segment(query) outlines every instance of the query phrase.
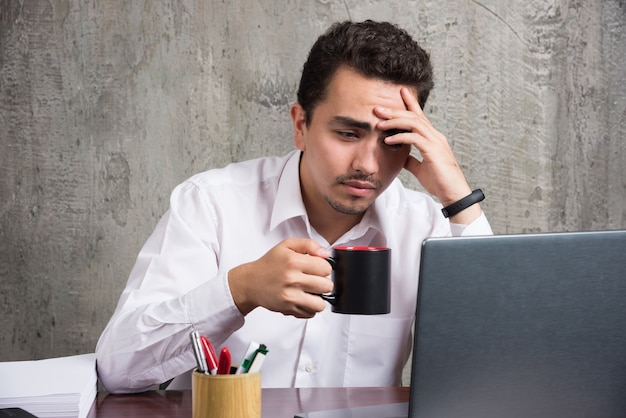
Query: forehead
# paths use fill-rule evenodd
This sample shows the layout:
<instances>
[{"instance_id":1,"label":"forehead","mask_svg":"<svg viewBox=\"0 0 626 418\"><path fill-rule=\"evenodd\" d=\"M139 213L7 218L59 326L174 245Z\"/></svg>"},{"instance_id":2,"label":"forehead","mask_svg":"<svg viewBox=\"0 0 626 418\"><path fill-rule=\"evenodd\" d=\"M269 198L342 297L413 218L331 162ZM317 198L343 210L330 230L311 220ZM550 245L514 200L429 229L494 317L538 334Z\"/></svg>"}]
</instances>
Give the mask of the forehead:
<instances>
[{"instance_id":1,"label":"forehead","mask_svg":"<svg viewBox=\"0 0 626 418\"><path fill-rule=\"evenodd\" d=\"M335 73L331 79L327 88L325 100L319 104L339 111L369 112L373 115L373 107L380 106L395 109L405 109L406 107L400 93L401 87L406 87L413 91L413 87L393 83L382 79L366 77L350 67L342 66Z\"/></svg>"}]
</instances>

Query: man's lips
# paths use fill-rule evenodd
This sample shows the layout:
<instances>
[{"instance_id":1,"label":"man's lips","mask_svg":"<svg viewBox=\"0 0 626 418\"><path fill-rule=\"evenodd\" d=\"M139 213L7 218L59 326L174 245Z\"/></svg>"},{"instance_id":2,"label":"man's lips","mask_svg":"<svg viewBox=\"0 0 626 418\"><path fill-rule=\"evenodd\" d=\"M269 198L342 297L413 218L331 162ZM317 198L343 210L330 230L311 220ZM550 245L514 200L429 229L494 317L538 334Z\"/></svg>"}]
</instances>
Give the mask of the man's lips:
<instances>
[{"instance_id":1,"label":"man's lips","mask_svg":"<svg viewBox=\"0 0 626 418\"><path fill-rule=\"evenodd\" d=\"M352 180L348 180L343 182L346 186L363 189L375 189L376 187L375 185L371 183L366 181Z\"/></svg>"},{"instance_id":2,"label":"man's lips","mask_svg":"<svg viewBox=\"0 0 626 418\"><path fill-rule=\"evenodd\" d=\"M352 180L347 180L340 183L345 186L347 190L351 195L360 196L366 196L371 194L377 189L376 185L366 181Z\"/></svg>"}]
</instances>

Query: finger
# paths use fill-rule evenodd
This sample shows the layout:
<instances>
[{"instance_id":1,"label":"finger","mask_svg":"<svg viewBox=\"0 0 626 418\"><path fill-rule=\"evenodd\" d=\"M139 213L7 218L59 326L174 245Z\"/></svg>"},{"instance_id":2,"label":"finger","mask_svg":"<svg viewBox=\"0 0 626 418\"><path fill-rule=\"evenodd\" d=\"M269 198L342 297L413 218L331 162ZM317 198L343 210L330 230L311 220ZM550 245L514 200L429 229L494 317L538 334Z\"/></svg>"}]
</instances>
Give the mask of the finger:
<instances>
[{"instance_id":1,"label":"finger","mask_svg":"<svg viewBox=\"0 0 626 418\"><path fill-rule=\"evenodd\" d=\"M327 277L322 277L315 275L305 275L302 282L300 287L304 292L312 294L317 294L328 293L332 291L334 286L332 281Z\"/></svg>"},{"instance_id":2,"label":"finger","mask_svg":"<svg viewBox=\"0 0 626 418\"><path fill-rule=\"evenodd\" d=\"M330 275L332 271L332 267L326 259L331 256L330 251L322 246L314 240L301 238L292 238L284 241L284 244L292 253L286 261L292 268L305 274L321 277L325 277Z\"/></svg>"},{"instance_id":3,"label":"finger","mask_svg":"<svg viewBox=\"0 0 626 418\"><path fill-rule=\"evenodd\" d=\"M407 110L414 112L418 114L423 114L423 111L416 97L411 90L405 87L400 88L400 93L406 106Z\"/></svg>"},{"instance_id":4,"label":"finger","mask_svg":"<svg viewBox=\"0 0 626 418\"><path fill-rule=\"evenodd\" d=\"M413 144L416 142L416 136L411 131L396 129L398 130L391 130L396 132L391 134L387 134L384 138L384 142L388 145Z\"/></svg>"},{"instance_id":5,"label":"finger","mask_svg":"<svg viewBox=\"0 0 626 418\"><path fill-rule=\"evenodd\" d=\"M438 195L436 194L438 187L434 182L432 177L430 176L429 169L424 163L413 156L409 155L405 162L404 168L414 175L423 188L429 193L433 195Z\"/></svg>"},{"instance_id":6,"label":"finger","mask_svg":"<svg viewBox=\"0 0 626 418\"><path fill-rule=\"evenodd\" d=\"M399 119L411 114L406 110L395 109L379 106L375 106L374 111L375 115L382 120L378 122L377 126L378 125L384 125L382 126L388 125L393 120ZM385 130L390 128L380 128L378 129Z\"/></svg>"},{"instance_id":7,"label":"finger","mask_svg":"<svg viewBox=\"0 0 626 418\"><path fill-rule=\"evenodd\" d=\"M285 245L291 250L301 254L306 254L320 257L325 258L330 257L331 254L329 250L323 247L316 241L311 239L299 238L291 238L284 241Z\"/></svg>"},{"instance_id":8,"label":"finger","mask_svg":"<svg viewBox=\"0 0 626 418\"><path fill-rule=\"evenodd\" d=\"M306 296L308 297L303 299L304 305L303 303L302 309L311 313L316 313L321 312L327 307L327 302L318 294L310 294Z\"/></svg>"},{"instance_id":9,"label":"finger","mask_svg":"<svg viewBox=\"0 0 626 418\"><path fill-rule=\"evenodd\" d=\"M300 298L297 304L294 304L290 310L281 312L285 315L293 316L299 318L312 318L316 314L323 311L326 307L326 303L319 295L313 294L306 294Z\"/></svg>"},{"instance_id":10,"label":"finger","mask_svg":"<svg viewBox=\"0 0 626 418\"><path fill-rule=\"evenodd\" d=\"M376 128L384 132L392 130L400 130L404 131L426 133L432 130L432 125L424 113L419 110L419 114L416 111L392 109L383 107L375 107L374 111L377 117L381 119L376 125ZM419 109L419 105L416 106Z\"/></svg>"}]
</instances>

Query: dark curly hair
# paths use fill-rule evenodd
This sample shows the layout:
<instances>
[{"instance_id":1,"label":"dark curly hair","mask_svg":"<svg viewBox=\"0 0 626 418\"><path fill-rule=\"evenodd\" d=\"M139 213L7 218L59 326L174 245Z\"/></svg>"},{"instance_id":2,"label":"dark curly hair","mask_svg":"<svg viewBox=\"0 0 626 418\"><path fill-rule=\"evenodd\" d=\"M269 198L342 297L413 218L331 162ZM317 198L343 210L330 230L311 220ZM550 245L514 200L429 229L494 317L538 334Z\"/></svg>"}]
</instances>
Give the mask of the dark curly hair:
<instances>
[{"instance_id":1,"label":"dark curly hair","mask_svg":"<svg viewBox=\"0 0 626 418\"><path fill-rule=\"evenodd\" d=\"M388 22L377 22L369 20L361 22L346 21L332 25L314 44L304 65L296 98L306 113L306 125L310 124L313 111L318 104L325 99L326 89L337 69L344 64L366 77L380 79L394 83L412 86L417 90L419 104L423 108L434 84L429 54L419 46L406 31Z\"/></svg>"}]
</instances>

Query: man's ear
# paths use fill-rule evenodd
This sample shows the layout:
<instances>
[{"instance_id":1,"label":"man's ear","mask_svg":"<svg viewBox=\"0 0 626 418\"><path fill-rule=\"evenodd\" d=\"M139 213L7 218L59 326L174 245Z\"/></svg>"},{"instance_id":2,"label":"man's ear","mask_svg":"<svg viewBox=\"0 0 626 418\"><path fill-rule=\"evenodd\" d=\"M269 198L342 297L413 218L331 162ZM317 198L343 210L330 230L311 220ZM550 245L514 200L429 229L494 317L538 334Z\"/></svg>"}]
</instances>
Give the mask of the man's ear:
<instances>
[{"instance_id":1,"label":"man's ear","mask_svg":"<svg viewBox=\"0 0 626 418\"><path fill-rule=\"evenodd\" d=\"M299 150L304 151L306 147L305 141L307 128L306 123L306 115L304 110L299 103L296 103L291 106L290 111L290 115L292 120L294 131L294 144Z\"/></svg>"}]
</instances>

